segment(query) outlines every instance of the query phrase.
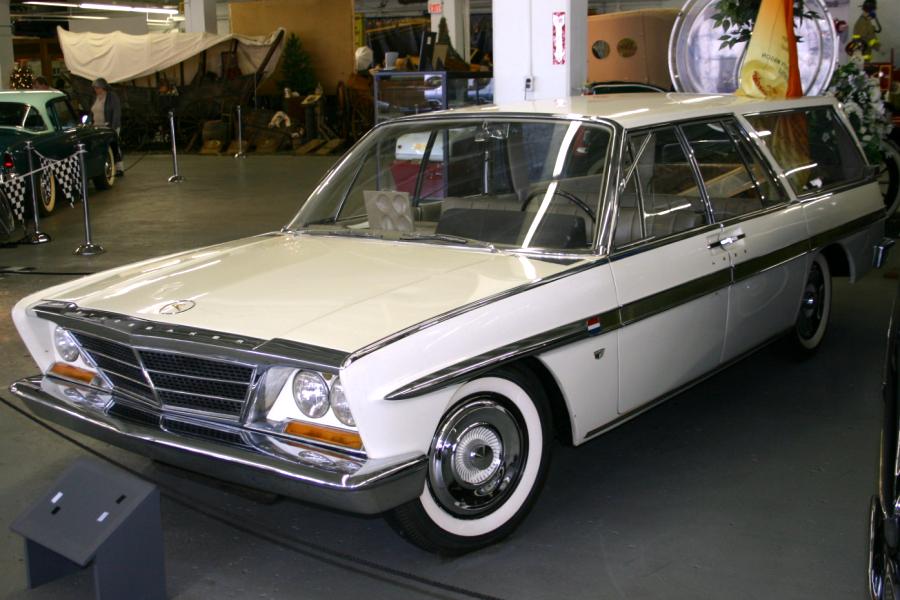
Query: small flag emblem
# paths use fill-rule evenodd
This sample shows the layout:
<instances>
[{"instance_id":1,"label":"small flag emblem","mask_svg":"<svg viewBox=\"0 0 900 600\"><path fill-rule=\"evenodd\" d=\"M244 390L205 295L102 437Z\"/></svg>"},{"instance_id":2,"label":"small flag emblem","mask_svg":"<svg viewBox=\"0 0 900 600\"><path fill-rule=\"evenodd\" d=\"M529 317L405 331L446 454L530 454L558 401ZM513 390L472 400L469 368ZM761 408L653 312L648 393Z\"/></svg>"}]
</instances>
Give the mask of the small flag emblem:
<instances>
[{"instance_id":1,"label":"small flag emblem","mask_svg":"<svg viewBox=\"0 0 900 600\"><path fill-rule=\"evenodd\" d=\"M595 316L590 318L586 320L587 330L590 335L596 335L600 333L601 329L601 325L599 317Z\"/></svg>"}]
</instances>

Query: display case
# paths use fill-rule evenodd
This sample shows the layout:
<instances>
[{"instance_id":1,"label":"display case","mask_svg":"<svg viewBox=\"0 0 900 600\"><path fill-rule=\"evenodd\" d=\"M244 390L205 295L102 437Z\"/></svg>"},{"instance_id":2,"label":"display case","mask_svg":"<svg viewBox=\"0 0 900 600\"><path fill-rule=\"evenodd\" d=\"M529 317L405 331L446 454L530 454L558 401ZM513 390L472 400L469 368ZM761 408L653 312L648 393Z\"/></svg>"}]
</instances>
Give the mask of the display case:
<instances>
[{"instance_id":1,"label":"display case","mask_svg":"<svg viewBox=\"0 0 900 600\"><path fill-rule=\"evenodd\" d=\"M393 118L426 112L489 103L493 102L493 76L491 72L480 72L476 74L471 72L423 71L403 71L383 70L374 75L374 100L375 122L379 123Z\"/></svg>"}]
</instances>

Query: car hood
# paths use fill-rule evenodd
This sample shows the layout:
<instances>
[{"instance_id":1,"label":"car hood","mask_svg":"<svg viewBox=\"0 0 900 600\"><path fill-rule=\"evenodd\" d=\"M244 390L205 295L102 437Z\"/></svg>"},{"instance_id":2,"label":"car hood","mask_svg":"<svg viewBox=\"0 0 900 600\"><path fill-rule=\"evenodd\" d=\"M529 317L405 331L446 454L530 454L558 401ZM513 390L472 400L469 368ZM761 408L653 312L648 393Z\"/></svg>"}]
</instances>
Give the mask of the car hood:
<instances>
[{"instance_id":1,"label":"car hood","mask_svg":"<svg viewBox=\"0 0 900 600\"><path fill-rule=\"evenodd\" d=\"M51 299L73 302L82 307L263 339L281 338L351 352L397 331L453 309L564 270L567 266L517 255L439 245L312 235L275 234L257 237L131 265L91 277L58 289ZM187 299L196 304L180 314L168 315L159 313L165 305Z\"/></svg>"}]
</instances>

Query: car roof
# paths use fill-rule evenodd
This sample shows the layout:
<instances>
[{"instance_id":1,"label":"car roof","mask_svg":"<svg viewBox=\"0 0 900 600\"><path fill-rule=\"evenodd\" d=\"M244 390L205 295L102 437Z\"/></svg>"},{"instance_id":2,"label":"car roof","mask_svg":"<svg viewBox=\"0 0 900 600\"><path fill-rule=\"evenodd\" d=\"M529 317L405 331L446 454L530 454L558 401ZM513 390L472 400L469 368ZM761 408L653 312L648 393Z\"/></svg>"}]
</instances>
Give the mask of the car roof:
<instances>
[{"instance_id":1,"label":"car roof","mask_svg":"<svg viewBox=\"0 0 900 600\"><path fill-rule=\"evenodd\" d=\"M617 122L626 128L631 128L684 119L704 117L735 112L745 114L782 110L804 106L817 106L835 104L835 98L827 96L780 100L762 100L730 94L639 93L638 93L576 96L553 100L528 101L497 105L484 105L448 111L457 114L473 114L508 113L551 116L573 118L602 118Z\"/></svg>"},{"instance_id":2,"label":"car roof","mask_svg":"<svg viewBox=\"0 0 900 600\"><path fill-rule=\"evenodd\" d=\"M65 94L57 90L5 90L0 92L0 102L21 102L31 104L43 103L51 99L58 97L65 97Z\"/></svg>"}]
</instances>

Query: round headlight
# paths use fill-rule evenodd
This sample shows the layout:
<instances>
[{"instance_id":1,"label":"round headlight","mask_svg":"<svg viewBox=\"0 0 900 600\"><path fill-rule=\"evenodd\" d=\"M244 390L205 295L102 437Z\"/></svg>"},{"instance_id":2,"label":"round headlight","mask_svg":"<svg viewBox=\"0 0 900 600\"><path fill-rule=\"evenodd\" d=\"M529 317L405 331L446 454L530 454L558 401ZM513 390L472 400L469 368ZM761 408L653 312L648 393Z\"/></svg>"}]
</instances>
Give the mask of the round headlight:
<instances>
[{"instance_id":1,"label":"round headlight","mask_svg":"<svg viewBox=\"0 0 900 600\"><path fill-rule=\"evenodd\" d=\"M320 418L327 413L329 406L329 392L328 387L322 376L315 372L302 370L296 373L293 379L293 393L296 404L303 414L311 418Z\"/></svg>"},{"instance_id":2,"label":"round headlight","mask_svg":"<svg viewBox=\"0 0 900 600\"><path fill-rule=\"evenodd\" d=\"M349 407L340 379L336 378L332 386L330 398L331 406L334 413L338 420L345 425L352 427L356 427L356 424Z\"/></svg>"},{"instance_id":3,"label":"round headlight","mask_svg":"<svg viewBox=\"0 0 900 600\"><path fill-rule=\"evenodd\" d=\"M57 352L65 361L72 362L78 358L79 354L79 348L68 331L60 327L56 327L54 334L54 341Z\"/></svg>"}]
</instances>

